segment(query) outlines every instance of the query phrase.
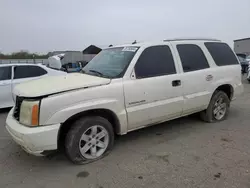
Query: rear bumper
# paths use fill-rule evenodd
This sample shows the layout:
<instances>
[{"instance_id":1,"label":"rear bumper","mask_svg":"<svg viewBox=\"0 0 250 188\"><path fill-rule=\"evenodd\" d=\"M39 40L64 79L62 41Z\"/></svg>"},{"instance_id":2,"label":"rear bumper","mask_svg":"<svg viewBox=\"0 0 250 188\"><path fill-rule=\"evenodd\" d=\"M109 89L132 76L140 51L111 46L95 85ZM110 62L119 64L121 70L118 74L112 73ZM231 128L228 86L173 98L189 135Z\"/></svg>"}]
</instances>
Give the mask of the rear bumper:
<instances>
[{"instance_id":1,"label":"rear bumper","mask_svg":"<svg viewBox=\"0 0 250 188\"><path fill-rule=\"evenodd\" d=\"M60 124L56 124L47 126L35 127L26 127L22 125L18 122L12 117L13 111L14 110L11 110L8 115L6 122L6 128L9 133L12 137L15 142L19 145L27 152L33 155L39 156L43 156L44 155L44 151L55 150L57 149L57 143L58 131L60 127Z\"/></svg>"}]
</instances>

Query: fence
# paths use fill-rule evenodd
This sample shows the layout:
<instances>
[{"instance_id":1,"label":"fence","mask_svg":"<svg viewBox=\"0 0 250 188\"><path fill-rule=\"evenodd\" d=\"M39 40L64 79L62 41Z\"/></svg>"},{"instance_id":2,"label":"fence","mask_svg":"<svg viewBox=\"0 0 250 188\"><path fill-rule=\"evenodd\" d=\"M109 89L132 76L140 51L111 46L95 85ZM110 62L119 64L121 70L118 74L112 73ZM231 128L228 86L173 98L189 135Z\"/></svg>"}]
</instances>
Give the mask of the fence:
<instances>
[{"instance_id":1,"label":"fence","mask_svg":"<svg viewBox=\"0 0 250 188\"><path fill-rule=\"evenodd\" d=\"M0 59L0 64L8 64L21 63L25 63L29 64L27 63L34 64L42 64L47 65L48 63L48 59Z\"/></svg>"}]
</instances>

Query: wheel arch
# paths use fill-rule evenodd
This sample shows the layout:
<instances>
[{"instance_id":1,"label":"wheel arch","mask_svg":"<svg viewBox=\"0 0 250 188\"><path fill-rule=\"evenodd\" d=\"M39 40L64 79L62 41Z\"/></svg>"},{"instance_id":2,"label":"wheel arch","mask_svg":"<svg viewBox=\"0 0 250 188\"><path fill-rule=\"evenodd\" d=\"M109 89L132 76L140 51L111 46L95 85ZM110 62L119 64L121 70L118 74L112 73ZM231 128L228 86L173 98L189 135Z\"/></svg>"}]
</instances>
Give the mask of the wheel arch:
<instances>
[{"instance_id":1,"label":"wheel arch","mask_svg":"<svg viewBox=\"0 0 250 188\"><path fill-rule=\"evenodd\" d=\"M230 102L233 98L234 93L234 89L232 85L230 84L224 84L219 86L215 89L214 93L217 91L221 91L225 92L230 100Z\"/></svg>"},{"instance_id":2,"label":"wheel arch","mask_svg":"<svg viewBox=\"0 0 250 188\"><path fill-rule=\"evenodd\" d=\"M102 117L106 119L112 124L115 134L120 134L121 132L121 127L119 119L116 114L112 111L108 109L105 109L102 108L98 109L94 109L88 110L75 114L67 119L64 123L61 124L58 134L58 142L57 144L59 149L62 149L64 145L65 138L73 123L74 122L78 119L82 117L91 116L98 116Z\"/></svg>"}]
</instances>

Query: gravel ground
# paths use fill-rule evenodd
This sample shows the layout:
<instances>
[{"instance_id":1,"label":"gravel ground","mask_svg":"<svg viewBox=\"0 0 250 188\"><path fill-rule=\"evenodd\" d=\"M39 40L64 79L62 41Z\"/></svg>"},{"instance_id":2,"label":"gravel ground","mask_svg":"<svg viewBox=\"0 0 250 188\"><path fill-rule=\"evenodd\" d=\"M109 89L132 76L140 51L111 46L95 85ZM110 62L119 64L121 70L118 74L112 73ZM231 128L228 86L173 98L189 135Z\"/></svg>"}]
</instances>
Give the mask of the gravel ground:
<instances>
[{"instance_id":1,"label":"gravel ground","mask_svg":"<svg viewBox=\"0 0 250 188\"><path fill-rule=\"evenodd\" d=\"M223 187L228 188L233 187L246 188L250 188L250 109L250 85L245 82L245 91L243 95L232 103L230 113L228 119L220 123L208 124L202 122L194 116L187 117L139 130L117 138L115 146L110 155L101 160L87 165L77 166L70 163L63 154L58 154L52 157L35 157L27 154L17 145L12 141L5 129L5 119L7 115L7 110L1 110L0 115L0 188L8 187L29 188L39 187L40 188L69 188L73 187L86 188L138 188L142 187L157 188L188 187L193 188L197 187L202 188Z\"/></svg>"}]
</instances>

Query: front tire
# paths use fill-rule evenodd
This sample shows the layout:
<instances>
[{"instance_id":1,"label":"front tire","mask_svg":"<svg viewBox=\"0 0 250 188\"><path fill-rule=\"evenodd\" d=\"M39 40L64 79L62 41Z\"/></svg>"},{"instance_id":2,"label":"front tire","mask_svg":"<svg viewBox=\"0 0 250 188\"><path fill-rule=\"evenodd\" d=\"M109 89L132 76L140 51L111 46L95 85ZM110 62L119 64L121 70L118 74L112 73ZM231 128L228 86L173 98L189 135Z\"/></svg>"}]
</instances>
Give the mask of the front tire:
<instances>
[{"instance_id":1,"label":"front tire","mask_svg":"<svg viewBox=\"0 0 250 188\"><path fill-rule=\"evenodd\" d=\"M106 119L102 117L96 116L91 116L89 117L84 117L76 120L72 127L67 134L65 142L65 146L66 154L71 161L76 164L84 164L92 162L97 160L107 155L111 150L113 146L114 142L114 131L112 126L110 122Z\"/></svg>"},{"instance_id":2,"label":"front tire","mask_svg":"<svg viewBox=\"0 0 250 188\"><path fill-rule=\"evenodd\" d=\"M215 92L212 97L208 107L206 110L201 112L200 115L202 120L210 123L215 122L221 121L225 120L228 114L230 105L230 101L226 93L222 91L215 91Z\"/></svg>"}]
</instances>

